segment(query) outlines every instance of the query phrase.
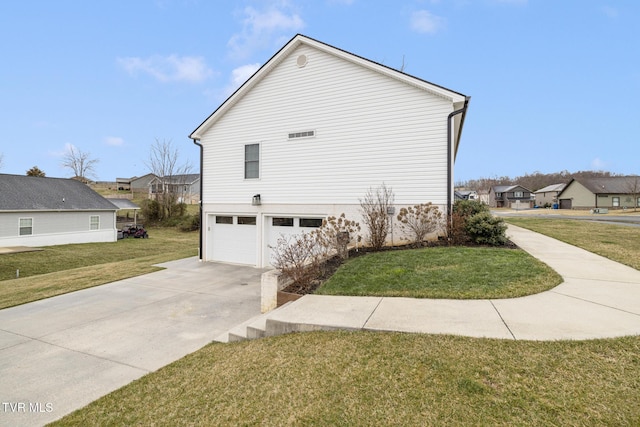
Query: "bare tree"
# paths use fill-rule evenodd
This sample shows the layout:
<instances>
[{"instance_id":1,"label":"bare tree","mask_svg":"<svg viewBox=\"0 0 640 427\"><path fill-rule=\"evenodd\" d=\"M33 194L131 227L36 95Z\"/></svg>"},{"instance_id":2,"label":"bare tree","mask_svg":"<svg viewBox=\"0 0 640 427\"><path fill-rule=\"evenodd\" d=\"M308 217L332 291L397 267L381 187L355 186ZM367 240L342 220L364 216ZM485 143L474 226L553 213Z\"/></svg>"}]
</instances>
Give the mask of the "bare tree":
<instances>
[{"instance_id":1,"label":"bare tree","mask_svg":"<svg viewBox=\"0 0 640 427\"><path fill-rule=\"evenodd\" d=\"M640 176L630 176L627 181L626 188L633 200L634 213L640 205Z\"/></svg>"},{"instance_id":2,"label":"bare tree","mask_svg":"<svg viewBox=\"0 0 640 427\"><path fill-rule=\"evenodd\" d=\"M46 176L45 172L40 169L36 166L34 166L26 172L26 174L27 176L44 177Z\"/></svg>"},{"instance_id":3,"label":"bare tree","mask_svg":"<svg viewBox=\"0 0 640 427\"><path fill-rule=\"evenodd\" d=\"M178 205L184 195L184 190L187 175L191 172L192 167L189 161L181 164L178 150L173 145L171 140L161 140L156 139L150 150L149 160L146 164L149 169L156 177L156 183L153 190L161 209L160 219L169 218L176 215L179 209Z\"/></svg>"},{"instance_id":4,"label":"bare tree","mask_svg":"<svg viewBox=\"0 0 640 427\"><path fill-rule=\"evenodd\" d=\"M364 199L360 199L360 204L364 222L369 231L369 242L375 250L380 250L385 244L387 236L391 228L389 218L394 199L394 195L392 189L384 184L374 190L370 188L365 195Z\"/></svg>"},{"instance_id":5,"label":"bare tree","mask_svg":"<svg viewBox=\"0 0 640 427\"><path fill-rule=\"evenodd\" d=\"M97 164L99 160L91 157L90 152L84 152L73 145L69 144L67 150L62 159L61 165L66 168L70 169L74 172L74 177L80 178L86 181L90 177L95 177L95 164Z\"/></svg>"}]
</instances>

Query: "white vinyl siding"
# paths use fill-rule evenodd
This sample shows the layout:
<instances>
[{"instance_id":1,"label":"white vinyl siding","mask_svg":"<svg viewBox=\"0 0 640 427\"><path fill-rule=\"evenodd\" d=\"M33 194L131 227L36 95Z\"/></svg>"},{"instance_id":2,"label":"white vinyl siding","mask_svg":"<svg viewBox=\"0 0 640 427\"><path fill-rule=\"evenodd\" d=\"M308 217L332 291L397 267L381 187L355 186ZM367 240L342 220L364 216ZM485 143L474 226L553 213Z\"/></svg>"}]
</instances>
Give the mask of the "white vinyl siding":
<instances>
[{"instance_id":1,"label":"white vinyl siding","mask_svg":"<svg viewBox=\"0 0 640 427\"><path fill-rule=\"evenodd\" d=\"M0 246L15 246L19 245L32 246L46 246L60 244L117 241L117 234L114 211L93 211L89 212L75 211L34 211L28 213L28 218L25 213L13 212L5 212L0 214ZM91 216L97 216L100 226L99 230L91 230ZM27 221L20 220L31 219L30 226ZM26 235L30 227L31 233Z\"/></svg>"},{"instance_id":2,"label":"white vinyl siding","mask_svg":"<svg viewBox=\"0 0 640 427\"><path fill-rule=\"evenodd\" d=\"M396 204L427 202L445 205L447 193L447 116L453 109L451 102L418 88L382 75L308 46L301 46L288 57L230 109L202 138L204 149L204 199L209 203L245 203L254 194L261 194L265 203L332 204L358 202L370 187L384 183L395 191ZM242 168L245 144L260 140L260 180L244 180ZM312 138L289 140L289 133L307 129L321 130ZM303 68L296 67L296 60L299 54L306 54L310 62Z\"/></svg>"}]
</instances>

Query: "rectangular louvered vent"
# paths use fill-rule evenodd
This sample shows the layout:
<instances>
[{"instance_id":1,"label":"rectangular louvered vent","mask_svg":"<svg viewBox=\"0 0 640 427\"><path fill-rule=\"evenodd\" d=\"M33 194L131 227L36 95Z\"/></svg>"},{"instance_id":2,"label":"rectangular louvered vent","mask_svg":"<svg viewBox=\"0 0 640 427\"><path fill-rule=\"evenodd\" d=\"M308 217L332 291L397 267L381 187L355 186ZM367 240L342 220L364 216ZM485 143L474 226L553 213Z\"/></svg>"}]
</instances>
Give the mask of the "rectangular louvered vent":
<instances>
[{"instance_id":1,"label":"rectangular louvered vent","mask_svg":"<svg viewBox=\"0 0 640 427\"><path fill-rule=\"evenodd\" d=\"M310 137L314 137L315 135L315 131L311 130L312 131L297 132L289 133L288 136L289 139L305 138Z\"/></svg>"}]
</instances>

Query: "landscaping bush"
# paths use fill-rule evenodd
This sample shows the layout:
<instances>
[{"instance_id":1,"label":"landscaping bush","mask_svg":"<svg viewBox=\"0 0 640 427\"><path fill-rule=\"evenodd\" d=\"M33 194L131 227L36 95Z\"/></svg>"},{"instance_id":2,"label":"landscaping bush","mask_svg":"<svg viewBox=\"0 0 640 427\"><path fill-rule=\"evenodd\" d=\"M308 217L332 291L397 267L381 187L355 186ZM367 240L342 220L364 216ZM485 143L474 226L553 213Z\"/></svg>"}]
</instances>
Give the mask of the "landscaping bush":
<instances>
[{"instance_id":1,"label":"landscaping bush","mask_svg":"<svg viewBox=\"0 0 640 427\"><path fill-rule=\"evenodd\" d=\"M361 241L361 237L359 233L361 228L358 222L347 219L343 213L338 217L332 216L324 220L321 227L314 231L313 233L318 245L318 251L322 252L325 258L334 253L338 255L341 259L346 259L349 255L348 246Z\"/></svg>"},{"instance_id":2,"label":"landscaping bush","mask_svg":"<svg viewBox=\"0 0 640 427\"><path fill-rule=\"evenodd\" d=\"M314 279L318 276L321 258L318 249L318 243L315 237L309 233L302 233L302 234L286 236L282 235L277 241L276 246L268 246L273 250L272 255L272 265L277 269L281 271L283 275L291 280L293 285L300 286L304 286Z\"/></svg>"},{"instance_id":3,"label":"landscaping bush","mask_svg":"<svg viewBox=\"0 0 640 427\"><path fill-rule=\"evenodd\" d=\"M438 207L429 202L425 204L420 204L401 208L397 217L399 224L399 228L405 233L409 234L415 243L419 245L426 239L427 235L440 229L442 225L442 220L443 216Z\"/></svg>"},{"instance_id":4,"label":"landscaping bush","mask_svg":"<svg viewBox=\"0 0 640 427\"><path fill-rule=\"evenodd\" d=\"M484 244L494 246L504 245L507 241L505 233L507 227L504 221L500 218L493 217L489 212L484 212L473 215L465 220L465 230L473 242L477 244Z\"/></svg>"},{"instance_id":5,"label":"landscaping bush","mask_svg":"<svg viewBox=\"0 0 640 427\"><path fill-rule=\"evenodd\" d=\"M365 195L364 199L360 199L360 204L364 222L368 229L368 237L371 247L375 250L379 250L384 246L390 230L389 211L393 204L394 196L392 189L383 184L374 190L370 188Z\"/></svg>"}]
</instances>

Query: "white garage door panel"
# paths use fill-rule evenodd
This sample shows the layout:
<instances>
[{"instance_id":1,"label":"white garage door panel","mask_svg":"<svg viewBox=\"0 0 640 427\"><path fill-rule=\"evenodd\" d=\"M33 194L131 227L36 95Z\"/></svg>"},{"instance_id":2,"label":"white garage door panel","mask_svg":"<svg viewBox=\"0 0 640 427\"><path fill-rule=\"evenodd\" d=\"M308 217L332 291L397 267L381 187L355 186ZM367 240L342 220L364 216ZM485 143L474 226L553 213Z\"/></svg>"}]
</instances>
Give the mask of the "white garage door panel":
<instances>
[{"instance_id":1,"label":"white garage door panel","mask_svg":"<svg viewBox=\"0 0 640 427\"><path fill-rule=\"evenodd\" d=\"M294 217L285 217L293 219L293 226L283 226L273 225L273 221L274 217L265 217L266 242L266 246L264 250L265 257L264 261L265 265L272 265L272 256L273 250L269 247L276 247L277 245L278 239L284 236L290 236L312 231L316 229L315 227L300 227L300 218ZM311 216L310 218L320 218L317 216ZM276 217L280 219L284 217Z\"/></svg>"},{"instance_id":2,"label":"white garage door panel","mask_svg":"<svg viewBox=\"0 0 640 427\"><path fill-rule=\"evenodd\" d=\"M211 217L210 225L211 230L208 238L211 244L211 252L208 258L213 261L219 261L252 265L256 265L256 237L257 229L256 225L237 224L237 217L234 217L234 224L215 224L215 217Z\"/></svg>"}]
</instances>

